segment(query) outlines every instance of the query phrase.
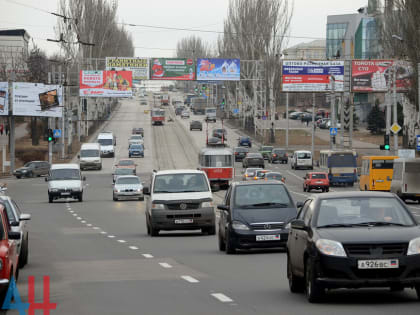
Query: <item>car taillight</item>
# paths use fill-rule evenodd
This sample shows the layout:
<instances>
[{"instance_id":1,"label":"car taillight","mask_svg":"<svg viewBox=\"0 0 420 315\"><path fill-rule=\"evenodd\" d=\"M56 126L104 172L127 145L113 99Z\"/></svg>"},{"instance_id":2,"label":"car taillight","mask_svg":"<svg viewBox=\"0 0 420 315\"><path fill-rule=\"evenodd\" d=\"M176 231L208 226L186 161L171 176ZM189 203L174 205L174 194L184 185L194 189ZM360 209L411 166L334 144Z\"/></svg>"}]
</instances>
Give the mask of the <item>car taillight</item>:
<instances>
[{"instance_id":1,"label":"car taillight","mask_svg":"<svg viewBox=\"0 0 420 315\"><path fill-rule=\"evenodd\" d=\"M256 180L259 178L256 176L253 178Z\"/></svg>"},{"instance_id":2,"label":"car taillight","mask_svg":"<svg viewBox=\"0 0 420 315\"><path fill-rule=\"evenodd\" d=\"M278 155L274 154L273 153L273 157L276 157Z\"/></svg>"},{"instance_id":3,"label":"car taillight","mask_svg":"<svg viewBox=\"0 0 420 315\"><path fill-rule=\"evenodd\" d=\"M285 182L285 178L282 178L281 181L284 182Z\"/></svg>"},{"instance_id":4,"label":"car taillight","mask_svg":"<svg viewBox=\"0 0 420 315\"><path fill-rule=\"evenodd\" d=\"M233 153L236 155L238 155L238 152Z\"/></svg>"}]
</instances>

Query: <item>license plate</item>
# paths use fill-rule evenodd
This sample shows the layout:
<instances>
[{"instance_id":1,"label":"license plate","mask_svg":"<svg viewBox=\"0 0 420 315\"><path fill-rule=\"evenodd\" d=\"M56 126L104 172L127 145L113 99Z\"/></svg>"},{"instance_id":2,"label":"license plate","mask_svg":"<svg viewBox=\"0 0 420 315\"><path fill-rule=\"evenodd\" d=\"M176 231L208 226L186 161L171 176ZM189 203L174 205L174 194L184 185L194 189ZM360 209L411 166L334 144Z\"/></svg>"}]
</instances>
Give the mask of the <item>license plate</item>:
<instances>
[{"instance_id":1,"label":"license plate","mask_svg":"<svg viewBox=\"0 0 420 315\"><path fill-rule=\"evenodd\" d=\"M193 219L178 219L173 222L176 224L188 224L193 223Z\"/></svg>"},{"instance_id":2,"label":"license plate","mask_svg":"<svg viewBox=\"0 0 420 315\"><path fill-rule=\"evenodd\" d=\"M339 177L341 175L339 174L333 174L334 177Z\"/></svg>"},{"instance_id":3,"label":"license plate","mask_svg":"<svg viewBox=\"0 0 420 315\"><path fill-rule=\"evenodd\" d=\"M318 181L315 183L319 184L323 184L323 182L322 181Z\"/></svg>"},{"instance_id":4,"label":"license plate","mask_svg":"<svg viewBox=\"0 0 420 315\"><path fill-rule=\"evenodd\" d=\"M68 192L64 192L60 194L63 196L68 196L71 194Z\"/></svg>"},{"instance_id":5,"label":"license plate","mask_svg":"<svg viewBox=\"0 0 420 315\"><path fill-rule=\"evenodd\" d=\"M358 260L358 269L392 269L399 268L399 263L398 259L386 259L384 260Z\"/></svg>"},{"instance_id":6,"label":"license plate","mask_svg":"<svg viewBox=\"0 0 420 315\"><path fill-rule=\"evenodd\" d=\"M256 241L268 241L281 240L281 239L280 235L257 235L256 237Z\"/></svg>"}]
</instances>

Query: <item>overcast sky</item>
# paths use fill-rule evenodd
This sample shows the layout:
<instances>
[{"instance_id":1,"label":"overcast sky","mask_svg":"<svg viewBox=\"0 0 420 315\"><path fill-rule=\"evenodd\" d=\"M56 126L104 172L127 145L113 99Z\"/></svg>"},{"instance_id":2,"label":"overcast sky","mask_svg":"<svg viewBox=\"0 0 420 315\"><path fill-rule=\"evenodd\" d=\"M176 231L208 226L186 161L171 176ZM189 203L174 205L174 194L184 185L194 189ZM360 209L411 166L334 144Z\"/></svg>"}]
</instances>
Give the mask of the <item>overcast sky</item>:
<instances>
[{"instance_id":1,"label":"overcast sky","mask_svg":"<svg viewBox=\"0 0 420 315\"><path fill-rule=\"evenodd\" d=\"M226 17L229 0L119 0L118 11L118 17L121 22L157 26L189 28L217 31L223 31L223 21ZM0 29L25 28L37 45L46 50L49 55L58 51L58 44L47 42L46 38L56 38L54 27L57 21L56 17L41 11L57 12L59 0L0 0L1 5L0 16ZM313 40L312 38L325 38L326 28L326 20L328 15L357 13L357 9L367 5L368 0L293 0L294 10L291 27L289 46ZM193 34L198 35L213 45L216 41L218 34L167 30L139 27L128 27L132 34L136 48L136 57L168 57L173 56L177 41ZM23 5L39 8L38 10Z\"/></svg>"}]
</instances>

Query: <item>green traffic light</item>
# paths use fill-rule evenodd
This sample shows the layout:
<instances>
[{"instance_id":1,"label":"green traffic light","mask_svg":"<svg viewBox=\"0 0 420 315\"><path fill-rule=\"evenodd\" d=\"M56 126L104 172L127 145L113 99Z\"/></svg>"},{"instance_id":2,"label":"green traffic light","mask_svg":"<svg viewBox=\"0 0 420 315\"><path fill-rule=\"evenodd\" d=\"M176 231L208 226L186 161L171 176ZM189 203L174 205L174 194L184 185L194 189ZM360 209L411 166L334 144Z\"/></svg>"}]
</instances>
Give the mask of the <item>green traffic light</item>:
<instances>
[{"instance_id":1,"label":"green traffic light","mask_svg":"<svg viewBox=\"0 0 420 315\"><path fill-rule=\"evenodd\" d=\"M386 144L385 146L384 144L384 149L386 150L390 150L390 145Z\"/></svg>"}]
</instances>

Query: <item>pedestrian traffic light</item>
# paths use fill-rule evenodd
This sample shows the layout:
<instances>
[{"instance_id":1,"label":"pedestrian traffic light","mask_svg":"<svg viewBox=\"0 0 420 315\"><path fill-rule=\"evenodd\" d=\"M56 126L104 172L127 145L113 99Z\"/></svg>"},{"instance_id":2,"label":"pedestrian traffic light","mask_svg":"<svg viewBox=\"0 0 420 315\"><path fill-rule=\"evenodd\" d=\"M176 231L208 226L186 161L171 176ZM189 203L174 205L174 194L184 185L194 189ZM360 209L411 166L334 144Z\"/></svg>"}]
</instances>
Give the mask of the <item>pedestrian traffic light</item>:
<instances>
[{"instance_id":1,"label":"pedestrian traffic light","mask_svg":"<svg viewBox=\"0 0 420 315\"><path fill-rule=\"evenodd\" d=\"M198 92L198 88L196 86L195 88L195 92Z\"/></svg>"},{"instance_id":2,"label":"pedestrian traffic light","mask_svg":"<svg viewBox=\"0 0 420 315\"><path fill-rule=\"evenodd\" d=\"M52 142L54 139L53 134L53 130L49 128L48 131L48 133L47 138L48 142Z\"/></svg>"},{"instance_id":3,"label":"pedestrian traffic light","mask_svg":"<svg viewBox=\"0 0 420 315\"><path fill-rule=\"evenodd\" d=\"M390 138L389 134L385 134L384 137L384 144L382 145L380 145L380 150L388 150L389 152L390 148Z\"/></svg>"},{"instance_id":4,"label":"pedestrian traffic light","mask_svg":"<svg viewBox=\"0 0 420 315\"><path fill-rule=\"evenodd\" d=\"M225 105L225 99L223 97L221 104L224 105Z\"/></svg>"},{"instance_id":5,"label":"pedestrian traffic light","mask_svg":"<svg viewBox=\"0 0 420 315\"><path fill-rule=\"evenodd\" d=\"M204 84L202 87L202 90L206 90L206 86Z\"/></svg>"}]
</instances>

